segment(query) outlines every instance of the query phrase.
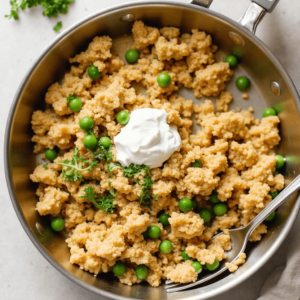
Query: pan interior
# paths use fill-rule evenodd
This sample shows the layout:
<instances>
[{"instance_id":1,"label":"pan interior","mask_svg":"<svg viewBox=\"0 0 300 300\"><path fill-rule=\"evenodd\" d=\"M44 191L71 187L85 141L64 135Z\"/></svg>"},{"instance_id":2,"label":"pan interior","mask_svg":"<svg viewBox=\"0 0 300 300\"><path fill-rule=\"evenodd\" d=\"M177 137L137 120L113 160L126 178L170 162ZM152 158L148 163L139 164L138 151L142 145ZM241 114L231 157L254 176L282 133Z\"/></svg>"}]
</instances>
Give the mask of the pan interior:
<instances>
[{"instance_id":1,"label":"pan interior","mask_svg":"<svg viewBox=\"0 0 300 300\"><path fill-rule=\"evenodd\" d=\"M83 50L96 35L110 35L114 40L114 51L124 58L124 52L131 43L131 30L132 22L125 23L120 19L130 13L136 20L141 19L148 25L157 27L172 26L181 28L181 32L190 32L192 28L202 30L212 35L214 42L218 47L217 60L222 61L229 53L239 57L240 64L227 88L235 97L229 109L253 107L255 117L260 118L264 107L277 107L281 121L281 142L277 152L285 155L288 160L284 171L287 184L300 172L300 139L296 129L300 122L296 96L287 76L283 75L281 68L269 53L246 32L236 27L234 23L207 10L189 5L170 3L166 4L148 3L126 5L94 16L78 24L48 48L27 77L16 98L17 102L12 111L12 116L7 138L7 156L8 182L15 207L23 226L33 242L46 258L64 274L77 283L97 293L116 299L127 297L135 299L206 299L232 287L248 277L261 266L279 246L296 216L299 209L299 201L295 203L296 197L292 198L279 209L277 221L260 243L248 246L246 263L234 274L227 274L196 289L167 295L164 286L153 288L144 283L130 287L120 283L110 275L102 274L96 277L69 263L69 250L64 241L67 236L55 234L50 230L48 218L41 218L35 210L37 198L35 194L36 186L29 181L29 177L36 164L36 157L33 153L32 134L30 123L32 112L43 107L45 92L51 84L60 80L69 67L68 58ZM245 75L250 78L252 84L247 101L241 98L242 93L235 86L235 78L241 75ZM201 104L205 99L196 99L191 90L181 89L180 94L187 99ZM281 96L276 96L271 90L270 85L273 80L281 85ZM227 35L231 32L238 34L246 44L236 43ZM37 221L44 227L43 237L36 228Z\"/></svg>"}]
</instances>

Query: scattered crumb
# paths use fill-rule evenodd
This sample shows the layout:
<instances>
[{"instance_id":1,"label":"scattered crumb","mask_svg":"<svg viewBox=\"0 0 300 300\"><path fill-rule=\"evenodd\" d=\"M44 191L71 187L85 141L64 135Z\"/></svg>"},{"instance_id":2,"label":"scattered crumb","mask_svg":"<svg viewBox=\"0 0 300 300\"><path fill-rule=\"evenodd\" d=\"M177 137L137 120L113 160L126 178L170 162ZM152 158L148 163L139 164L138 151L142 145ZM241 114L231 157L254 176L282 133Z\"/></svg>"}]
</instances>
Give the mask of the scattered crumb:
<instances>
[{"instance_id":1,"label":"scattered crumb","mask_svg":"<svg viewBox=\"0 0 300 300\"><path fill-rule=\"evenodd\" d=\"M239 265L240 267L240 265L245 263L246 255L245 253L241 253L240 255L239 253L239 256L237 260L232 263L226 263L225 265L231 273L235 272L238 268Z\"/></svg>"}]
</instances>

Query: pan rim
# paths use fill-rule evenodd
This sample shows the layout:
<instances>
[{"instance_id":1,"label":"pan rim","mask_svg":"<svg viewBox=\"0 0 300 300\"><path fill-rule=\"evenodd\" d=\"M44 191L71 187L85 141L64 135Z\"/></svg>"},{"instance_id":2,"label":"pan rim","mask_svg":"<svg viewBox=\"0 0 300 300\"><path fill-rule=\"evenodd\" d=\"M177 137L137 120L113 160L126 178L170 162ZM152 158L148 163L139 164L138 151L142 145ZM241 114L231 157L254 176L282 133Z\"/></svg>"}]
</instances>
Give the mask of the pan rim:
<instances>
[{"instance_id":1,"label":"pan rim","mask_svg":"<svg viewBox=\"0 0 300 300\"><path fill-rule=\"evenodd\" d=\"M188 3L181 3L174 1L147 1L128 2L105 9L92 14L82 19L71 26L52 41L44 50L29 70L25 75L18 88L13 99L7 119L4 140L4 166L6 181L12 204L19 220L24 230L33 244L49 263L56 268L59 272L72 281L82 287L95 293L111 299L122 300L135 299L135 298L120 296L93 286L79 279L60 266L44 248L40 244L29 227L20 209L13 187L9 162L10 132L15 110L18 104L21 93L31 75L40 62L53 46L75 29L87 22L101 15L113 12L124 8L156 5L169 6L175 6L194 10L206 13L227 22L236 27L246 35L265 51L269 58L275 63L281 74L287 83L295 100L298 111L300 114L300 102L298 93L288 73L275 56L262 41L242 26L229 18L219 13L197 5ZM224 286L219 287L204 294L185 297L186 300L194 300L207 299L229 290L241 283L260 269L273 255L283 242L294 223L300 209L299 195L291 213L285 223L286 223L277 240L268 250L264 255L254 266Z\"/></svg>"}]
</instances>

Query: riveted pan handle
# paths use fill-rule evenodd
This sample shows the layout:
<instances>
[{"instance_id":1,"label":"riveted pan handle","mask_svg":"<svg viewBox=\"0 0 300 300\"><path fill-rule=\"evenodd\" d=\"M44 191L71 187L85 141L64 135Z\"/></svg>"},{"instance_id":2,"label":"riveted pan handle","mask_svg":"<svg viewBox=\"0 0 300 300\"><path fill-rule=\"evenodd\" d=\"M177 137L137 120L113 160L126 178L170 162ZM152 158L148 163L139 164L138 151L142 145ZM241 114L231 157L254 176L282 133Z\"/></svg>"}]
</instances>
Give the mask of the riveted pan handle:
<instances>
[{"instance_id":1,"label":"riveted pan handle","mask_svg":"<svg viewBox=\"0 0 300 300\"><path fill-rule=\"evenodd\" d=\"M258 25L266 13L267 12L272 12L276 6L278 4L279 0L252 0L250 5L244 15L238 22L240 24L249 30L254 34ZM191 0L190 3L208 8L209 8L213 0Z\"/></svg>"}]
</instances>

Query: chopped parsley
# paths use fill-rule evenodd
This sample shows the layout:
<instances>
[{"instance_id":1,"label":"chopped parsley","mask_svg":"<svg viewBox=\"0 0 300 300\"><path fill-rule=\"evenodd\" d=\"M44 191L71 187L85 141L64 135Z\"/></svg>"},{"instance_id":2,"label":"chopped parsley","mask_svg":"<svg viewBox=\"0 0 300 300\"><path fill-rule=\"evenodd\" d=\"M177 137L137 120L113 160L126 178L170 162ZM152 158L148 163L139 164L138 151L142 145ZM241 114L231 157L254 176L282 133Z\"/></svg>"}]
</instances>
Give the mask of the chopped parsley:
<instances>
[{"instance_id":1,"label":"chopped parsley","mask_svg":"<svg viewBox=\"0 0 300 300\"><path fill-rule=\"evenodd\" d=\"M46 170L48 170L48 164L45 164L44 166L43 164L43 168Z\"/></svg>"},{"instance_id":2,"label":"chopped parsley","mask_svg":"<svg viewBox=\"0 0 300 300\"><path fill-rule=\"evenodd\" d=\"M142 206L149 207L151 207L151 200L152 198L155 202L156 201L158 200L158 196L154 194L150 193L154 183L151 178L150 170L149 166L143 165L139 165L131 164L127 167L124 167L123 170L124 176L128 178L133 178L136 183L141 186L142 192L138 197L138 199ZM143 176L143 182L139 181L137 178L141 173Z\"/></svg>"},{"instance_id":3,"label":"chopped parsley","mask_svg":"<svg viewBox=\"0 0 300 300\"><path fill-rule=\"evenodd\" d=\"M70 160L67 159L60 162L57 164L64 166L62 169L62 178L69 182L75 182L78 180L84 182L83 177L81 173L83 171L87 171L91 172L93 167L97 165L98 161L96 160L91 161L87 159L85 159L81 156L78 154L79 150L77 147L74 150L72 159ZM86 167L82 167L82 165L89 165ZM81 164L81 166L78 165L79 161Z\"/></svg>"},{"instance_id":4,"label":"chopped parsley","mask_svg":"<svg viewBox=\"0 0 300 300\"><path fill-rule=\"evenodd\" d=\"M107 171L112 178L113 176L112 170L115 168L121 167L122 169L122 165L120 163L116 163L110 162L112 163L107 164Z\"/></svg>"},{"instance_id":5,"label":"chopped parsley","mask_svg":"<svg viewBox=\"0 0 300 300\"><path fill-rule=\"evenodd\" d=\"M62 22L60 21L58 22L57 23L53 28L54 31L56 32L60 32L60 31L62 27Z\"/></svg>"},{"instance_id":6,"label":"chopped parsley","mask_svg":"<svg viewBox=\"0 0 300 300\"><path fill-rule=\"evenodd\" d=\"M11 9L10 13L9 15L5 15L5 17L10 19L12 18L16 20L19 20L19 11L20 9L24 11L25 9L34 7L38 6L42 6L43 8L43 15L49 17L56 17L60 14L66 14L68 11L68 6L76 0L12 0L10 1ZM62 26L62 22L58 22L54 28L53 28L55 32L56 30L58 33Z\"/></svg>"},{"instance_id":7,"label":"chopped parsley","mask_svg":"<svg viewBox=\"0 0 300 300\"><path fill-rule=\"evenodd\" d=\"M111 189L108 194L102 197L98 198L97 199L97 195L94 191L94 189L92 186L88 186L88 187L84 189L85 194L80 198L85 199L93 203L94 206L100 210L103 210L107 215L107 212L113 213L115 207L114 202L115 196L116 198L116 193L114 189Z\"/></svg>"},{"instance_id":8,"label":"chopped parsley","mask_svg":"<svg viewBox=\"0 0 300 300\"><path fill-rule=\"evenodd\" d=\"M71 94L69 94L66 98L66 99L68 103L76 98L77 97L75 97Z\"/></svg>"},{"instance_id":9,"label":"chopped parsley","mask_svg":"<svg viewBox=\"0 0 300 300\"><path fill-rule=\"evenodd\" d=\"M108 162L112 161L114 157L112 153L112 145L110 145L107 149L102 145L99 142L98 144L98 148L94 151L92 152L94 159L103 160L104 160Z\"/></svg>"},{"instance_id":10,"label":"chopped parsley","mask_svg":"<svg viewBox=\"0 0 300 300\"><path fill-rule=\"evenodd\" d=\"M148 166L144 165L136 165L132 163L128 167L124 167L123 170L124 176L130 178L131 178L138 174L143 173L150 176L150 168Z\"/></svg>"}]
</instances>

